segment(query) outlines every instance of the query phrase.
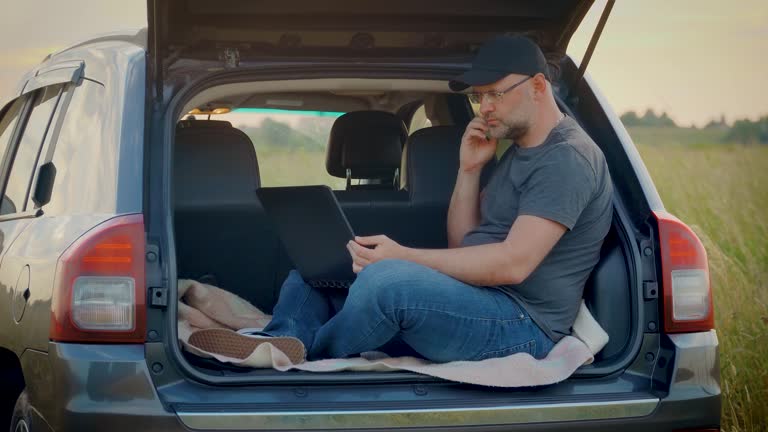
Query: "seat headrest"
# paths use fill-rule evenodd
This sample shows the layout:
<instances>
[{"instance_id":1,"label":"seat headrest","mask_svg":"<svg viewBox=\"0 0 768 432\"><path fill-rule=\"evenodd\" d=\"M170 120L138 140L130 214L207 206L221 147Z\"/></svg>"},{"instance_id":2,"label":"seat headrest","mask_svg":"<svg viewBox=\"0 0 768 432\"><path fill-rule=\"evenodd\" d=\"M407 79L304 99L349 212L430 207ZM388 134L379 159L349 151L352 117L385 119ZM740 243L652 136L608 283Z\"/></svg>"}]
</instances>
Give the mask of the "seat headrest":
<instances>
[{"instance_id":1,"label":"seat headrest","mask_svg":"<svg viewBox=\"0 0 768 432\"><path fill-rule=\"evenodd\" d=\"M459 154L464 129L457 126L433 126L416 131L408 139L405 152L406 186L412 202L416 203L449 204L459 168ZM486 164L481 175L481 185L486 184L489 177L495 167L496 162L495 158Z\"/></svg>"},{"instance_id":2,"label":"seat headrest","mask_svg":"<svg viewBox=\"0 0 768 432\"><path fill-rule=\"evenodd\" d=\"M326 169L329 174L335 177L346 178L347 169L351 170L351 178L358 179L379 179L391 183L401 162L402 148L407 137L407 129L403 121L394 114L381 111L358 111L344 114L335 121L330 134L326 158Z\"/></svg>"},{"instance_id":3,"label":"seat headrest","mask_svg":"<svg viewBox=\"0 0 768 432\"><path fill-rule=\"evenodd\" d=\"M224 121L192 120L180 122L177 126L174 155L174 204L176 208L191 207L210 207L226 205L258 205L255 191L260 185L259 169L254 145L247 135Z\"/></svg>"},{"instance_id":4,"label":"seat headrest","mask_svg":"<svg viewBox=\"0 0 768 432\"><path fill-rule=\"evenodd\" d=\"M190 119L186 119L181 121L177 124L177 129L194 128L232 128L231 123L227 121L215 120L204 120Z\"/></svg>"}]
</instances>

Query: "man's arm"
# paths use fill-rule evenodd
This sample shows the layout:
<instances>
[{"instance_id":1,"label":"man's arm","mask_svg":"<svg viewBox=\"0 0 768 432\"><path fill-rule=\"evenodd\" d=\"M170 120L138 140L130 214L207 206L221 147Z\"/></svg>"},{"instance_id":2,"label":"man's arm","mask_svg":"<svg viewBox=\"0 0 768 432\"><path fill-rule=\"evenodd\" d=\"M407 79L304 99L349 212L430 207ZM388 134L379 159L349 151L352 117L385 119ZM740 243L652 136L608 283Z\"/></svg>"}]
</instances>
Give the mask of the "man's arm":
<instances>
[{"instance_id":1,"label":"man's arm","mask_svg":"<svg viewBox=\"0 0 768 432\"><path fill-rule=\"evenodd\" d=\"M539 265L568 229L573 229L597 188L594 170L580 154L570 146L560 146L549 152L549 161L538 168L535 176L531 176L521 194L518 212L505 240L499 243L470 247L441 250L423 250L406 248L383 236L365 237L358 238L348 246L352 254L354 271L359 271L370 263L389 258L410 260L427 266L474 285L491 285L518 284L525 280ZM376 246L373 250L363 246Z\"/></svg>"},{"instance_id":2,"label":"man's arm","mask_svg":"<svg viewBox=\"0 0 768 432\"><path fill-rule=\"evenodd\" d=\"M384 236L361 237L356 239L357 243L351 241L349 247L353 257L355 272L359 271L368 264L387 258L397 258L412 261L434 269L467 283L480 286L491 286L521 283L536 269L566 231L566 227L558 222L535 216L521 215L514 222L505 241L498 243L451 249L413 249L401 246ZM359 245L376 246L374 250Z\"/></svg>"},{"instance_id":3,"label":"man's arm","mask_svg":"<svg viewBox=\"0 0 768 432\"><path fill-rule=\"evenodd\" d=\"M457 177L456 184L451 199L447 217L447 235L449 248L457 248L461 243L463 238L467 233L478 225L480 220L479 192L480 174L481 170L467 171L460 169Z\"/></svg>"},{"instance_id":4,"label":"man's arm","mask_svg":"<svg viewBox=\"0 0 768 432\"><path fill-rule=\"evenodd\" d=\"M480 178L483 166L494 156L498 142L496 138L486 138L488 127L486 121L479 117L475 117L468 125L462 137L459 159L459 171L449 207L447 218L447 235L449 248L458 247L466 234L478 225L480 220L479 191Z\"/></svg>"}]
</instances>

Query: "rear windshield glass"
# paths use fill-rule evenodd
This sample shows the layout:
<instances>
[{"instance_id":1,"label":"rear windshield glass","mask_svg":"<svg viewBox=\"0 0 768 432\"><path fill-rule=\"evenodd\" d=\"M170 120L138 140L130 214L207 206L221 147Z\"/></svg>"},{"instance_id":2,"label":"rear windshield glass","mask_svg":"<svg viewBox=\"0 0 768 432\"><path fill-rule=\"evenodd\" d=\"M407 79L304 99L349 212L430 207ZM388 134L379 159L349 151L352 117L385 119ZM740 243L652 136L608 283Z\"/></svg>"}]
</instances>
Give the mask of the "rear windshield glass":
<instances>
[{"instance_id":1,"label":"rear windshield glass","mask_svg":"<svg viewBox=\"0 0 768 432\"><path fill-rule=\"evenodd\" d=\"M228 121L235 127L243 131L253 142L257 155L262 186L326 185L334 189L341 190L345 189L346 179L333 177L327 173L325 165L326 152L331 128L334 122L344 112L305 111L251 108L240 108L226 114L212 115L210 119ZM196 115L197 120L206 120L208 115Z\"/></svg>"}]
</instances>

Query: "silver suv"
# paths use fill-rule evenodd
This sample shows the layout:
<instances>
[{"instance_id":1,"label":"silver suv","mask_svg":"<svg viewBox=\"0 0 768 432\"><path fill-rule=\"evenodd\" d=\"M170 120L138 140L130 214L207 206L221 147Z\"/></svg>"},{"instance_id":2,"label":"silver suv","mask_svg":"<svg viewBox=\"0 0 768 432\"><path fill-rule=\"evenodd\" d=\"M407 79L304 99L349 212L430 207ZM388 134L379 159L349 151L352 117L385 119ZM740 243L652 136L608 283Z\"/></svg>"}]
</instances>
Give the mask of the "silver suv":
<instances>
[{"instance_id":1,"label":"silver suv","mask_svg":"<svg viewBox=\"0 0 768 432\"><path fill-rule=\"evenodd\" d=\"M0 419L14 431L327 430L637 430L720 430L720 397L718 352L706 255L700 241L685 224L668 214L626 130L587 76L565 53L571 36L591 6L591 1L362 2L297 0L284 2L148 0L149 29L91 39L51 55L22 79L14 98L1 106L0 135L2 206L0 210L0 365L3 383L0 400ZM253 194L267 169L306 169L306 159L282 159L280 168L250 135L230 122L188 117L189 112L264 109L328 112L376 111L396 117L411 129L402 142L402 163L385 176L351 172L334 161L339 147L330 139L324 158L329 173L343 181L335 192L357 233L383 233L405 244L422 247L446 247L445 213L455 177L455 141L474 113L465 95L450 93L446 82L467 68L478 45L498 33L522 33L534 38L548 55L560 108L578 121L603 150L615 184L614 220L600 259L585 287L585 302L610 337L607 347L566 381L544 387L501 389L460 384L411 373L340 372L323 374L239 368L188 354L178 343L177 279L190 278L212 281L270 313L291 264ZM354 136L377 133L362 120ZM414 118L426 118L418 132Z\"/></svg>"}]
</instances>

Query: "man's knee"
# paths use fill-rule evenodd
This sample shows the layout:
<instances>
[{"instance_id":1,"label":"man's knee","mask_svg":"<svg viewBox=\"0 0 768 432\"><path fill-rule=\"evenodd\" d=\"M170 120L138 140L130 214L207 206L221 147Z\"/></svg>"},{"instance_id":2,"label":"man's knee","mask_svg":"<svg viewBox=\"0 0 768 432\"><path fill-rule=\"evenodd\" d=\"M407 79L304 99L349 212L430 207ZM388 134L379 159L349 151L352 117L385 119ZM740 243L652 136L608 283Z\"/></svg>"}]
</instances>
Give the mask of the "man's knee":
<instances>
[{"instance_id":1,"label":"man's knee","mask_svg":"<svg viewBox=\"0 0 768 432\"><path fill-rule=\"evenodd\" d=\"M374 302L384 309L392 310L402 303L406 301L413 288L413 283L419 272L424 271L424 267L411 262L402 260L388 259L368 265L358 274L355 282L351 288L350 295Z\"/></svg>"},{"instance_id":2,"label":"man's knee","mask_svg":"<svg viewBox=\"0 0 768 432\"><path fill-rule=\"evenodd\" d=\"M357 283L366 286L372 286L389 288L396 285L400 285L403 282L412 282L423 277L423 273L431 270L419 264L404 260L396 259L386 259L371 264L365 267L357 276Z\"/></svg>"}]
</instances>

